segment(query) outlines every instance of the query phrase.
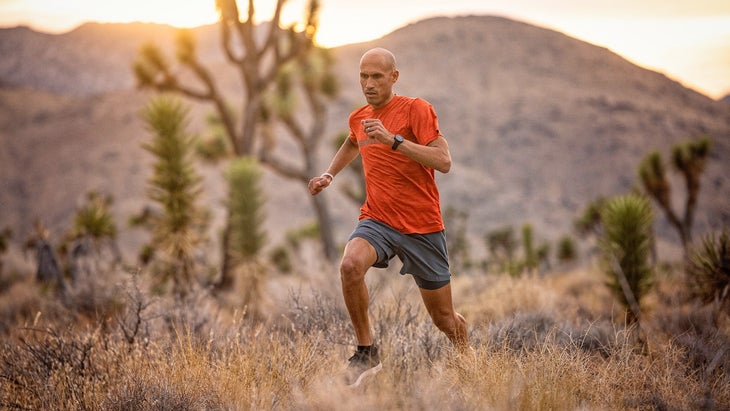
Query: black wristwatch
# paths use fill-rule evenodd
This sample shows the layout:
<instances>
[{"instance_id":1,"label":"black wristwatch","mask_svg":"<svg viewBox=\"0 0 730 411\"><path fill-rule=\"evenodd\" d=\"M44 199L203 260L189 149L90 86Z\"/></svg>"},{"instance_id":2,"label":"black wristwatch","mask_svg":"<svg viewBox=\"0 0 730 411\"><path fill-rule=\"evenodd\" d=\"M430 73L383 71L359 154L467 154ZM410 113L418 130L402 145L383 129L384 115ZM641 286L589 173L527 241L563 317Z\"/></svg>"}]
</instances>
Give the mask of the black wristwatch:
<instances>
[{"instance_id":1,"label":"black wristwatch","mask_svg":"<svg viewBox=\"0 0 730 411\"><path fill-rule=\"evenodd\" d=\"M404 142L404 138L401 135L397 134L394 137L394 142L391 148L393 149L391 150L396 150L399 145Z\"/></svg>"}]
</instances>

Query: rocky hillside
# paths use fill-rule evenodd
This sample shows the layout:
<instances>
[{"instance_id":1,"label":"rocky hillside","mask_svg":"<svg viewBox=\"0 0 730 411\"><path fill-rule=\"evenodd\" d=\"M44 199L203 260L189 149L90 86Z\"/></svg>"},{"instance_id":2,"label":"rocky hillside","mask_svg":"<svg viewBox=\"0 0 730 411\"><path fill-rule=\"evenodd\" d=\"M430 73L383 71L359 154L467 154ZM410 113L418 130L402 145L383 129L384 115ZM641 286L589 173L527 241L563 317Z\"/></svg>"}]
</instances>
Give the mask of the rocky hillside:
<instances>
[{"instance_id":1,"label":"rocky hillside","mask_svg":"<svg viewBox=\"0 0 730 411\"><path fill-rule=\"evenodd\" d=\"M527 222L534 224L538 239L552 240L570 232L573 219L591 199L627 192L636 182L636 165L649 150L658 150L668 157L672 144L706 134L715 140L705 177L696 224L698 234L730 222L730 107L687 88L661 74L638 67L610 51L552 31L511 20L486 16L429 19L410 25L373 42L344 46L334 50L342 86L341 97L330 106L327 141L345 128L349 110L363 103L357 80L359 55L371 46L386 46L396 54L401 75L396 91L400 94L426 97L434 106L456 163L449 174L438 176L444 204L467 212L474 249L481 249L483 233L508 225L518 227ZM19 241L29 232L35 218L41 218L58 236L68 227L71 216L86 192L93 189L113 194L120 226L145 204L145 180L149 175L149 157L139 146L148 136L138 113L151 95L135 90L130 66L142 42L154 40L170 51L175 32L166 26L92 24L63 35L46 35L22 28L0 30L0 206L0 225L11 225ZM273 241L312 217L304 188L267 173L265 183L270 208L267 220ZM204 165L206 202L220 216L223 188L219 170ZM329 194L344 241L358 209L334 191ZM196 29L201 51L212 66L220 67L223 60L217 48L216 31L213 26ZM660 215L657 226L669 259L676 250L676 237ZM121 227L123 247L135 251L145 235ZM191 103L192 131L203 133L201 119L210 109ZM234 74L218 69L234 103L240 94ZM332 154L332 146L323 143L320 155L323 169ZM684 195L678 178L672 181L677 208Z\"/></svg>"}]
</instances>

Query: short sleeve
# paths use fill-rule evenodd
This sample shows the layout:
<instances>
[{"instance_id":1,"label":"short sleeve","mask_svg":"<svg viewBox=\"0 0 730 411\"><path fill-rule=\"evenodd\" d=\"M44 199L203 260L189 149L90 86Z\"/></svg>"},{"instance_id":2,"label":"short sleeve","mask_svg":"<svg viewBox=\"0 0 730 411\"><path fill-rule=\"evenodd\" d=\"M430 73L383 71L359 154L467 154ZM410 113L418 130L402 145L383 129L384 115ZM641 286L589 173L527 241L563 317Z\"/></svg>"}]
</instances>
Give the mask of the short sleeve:
<instances>
[{"instance_id":1,"label":"short sleeve","mask_svg":"<svg viewBox=\"0 0 730 411\"><path fill-rule=\"evenodd\" d=\"M411 106L410 115L410 122L413 133L419 144L426 145L430 143L440 136L441 136L438 123L438 118L432 105L425 100L420 98L416 98Z\"/></svg>"}]
</instances>

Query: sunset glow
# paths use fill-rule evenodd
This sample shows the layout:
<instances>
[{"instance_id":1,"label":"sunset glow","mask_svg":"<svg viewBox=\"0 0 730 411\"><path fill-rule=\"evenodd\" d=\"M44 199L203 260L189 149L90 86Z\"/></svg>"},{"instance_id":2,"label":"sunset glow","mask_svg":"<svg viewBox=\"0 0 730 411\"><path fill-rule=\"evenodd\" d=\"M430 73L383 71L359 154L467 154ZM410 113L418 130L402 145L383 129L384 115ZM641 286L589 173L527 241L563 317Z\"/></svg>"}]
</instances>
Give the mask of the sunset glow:
<instances>
[{"instance_id":1,"label":"sunset glow","mask_svg":"<svg viewBox=\"0 0 730 411\"><path fill-rule=\"evenodd\" d=\"M509 2L474 0L437 1L433 0L371 0L365 3L351 0L323 0L320 15L320 29L317 39L320 44L331 47L376 39L400 27L427 17L442 15L490 14L503 16L549 28L609 49L642 66L662 72L695 89L715 98L730 93L730 2L723 0L645 0L639 4L628 0L601 0L593 2L529 0L516 0ZM192 27L216 23L215 0L180 1L176 0L70 0L61 2L54 0L0 0L0 27L26 25L40 31L59 33L68 31L87 21L112 22L153 22L182 27ZM285 9L284 23L295 21L303 14L307 0L289 0ZM258 20L270 19L275 1L255 1ZM247 3L239 0L242 8Z\"/></svg>"}]
</instances>

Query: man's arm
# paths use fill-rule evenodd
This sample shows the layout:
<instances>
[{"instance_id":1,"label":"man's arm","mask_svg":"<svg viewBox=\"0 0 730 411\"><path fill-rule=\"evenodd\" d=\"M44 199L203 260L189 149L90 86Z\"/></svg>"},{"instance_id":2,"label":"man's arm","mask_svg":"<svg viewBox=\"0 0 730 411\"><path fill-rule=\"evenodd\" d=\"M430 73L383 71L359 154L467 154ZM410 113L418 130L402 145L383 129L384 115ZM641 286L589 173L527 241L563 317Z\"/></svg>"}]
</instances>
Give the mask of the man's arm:
<instances>
[{"instance_id":1,"label":"man's arm","mask_svg":"<svg viewBox=\"0 0 730 411\"><path fill-rule=\"evenodd\" d=\"M406 140L397 147L397 151L399 151L411 159L427 167L434 169L443 173L448 173L452 163L447 141L441 135L427 145L423 145ZM363 126L367 135L388 146L392 146L395 140L395 135L385 128L380 119L367 119L363 121Z\"/></svg>"},{"instance_id":2,"label":"man's arm","mask_svg":"<svg viewBox=\"0 0 730 411\"><path fill-rule=\"evenodd\" d=\"M309 181L308 186L311 195L316 195L330 185L335 175L336 175L350 163L359 153L359 149L356 143L347 137L333 158L325 173L318 177L314 177Z\"/></svg>"},{"instance_id":3,"label":"man's arm","mask_svg":"<svg viewBox=\"0 0 730 411\"><path fill-rule=\"evenodd\" d=\"M447 140L440 136L426 146L406 140L397 147L397 150L413 160L427 167L432 168L442 173L449 173L452 162Z\"/></svg>"}]
</instances>

